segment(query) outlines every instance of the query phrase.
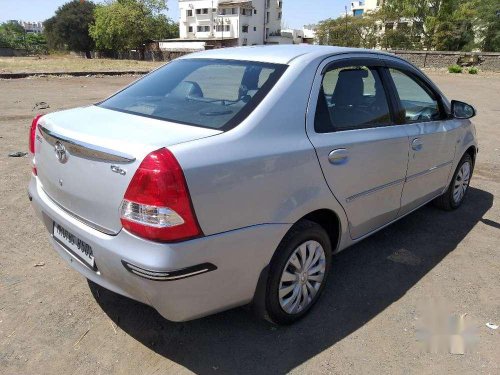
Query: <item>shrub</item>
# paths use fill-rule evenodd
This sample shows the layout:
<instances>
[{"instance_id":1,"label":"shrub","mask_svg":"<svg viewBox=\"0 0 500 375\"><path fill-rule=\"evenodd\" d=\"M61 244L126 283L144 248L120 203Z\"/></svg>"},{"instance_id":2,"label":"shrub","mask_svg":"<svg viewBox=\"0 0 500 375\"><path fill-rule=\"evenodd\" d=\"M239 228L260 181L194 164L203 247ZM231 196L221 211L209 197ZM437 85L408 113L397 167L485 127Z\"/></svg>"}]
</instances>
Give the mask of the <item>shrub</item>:
<instances>
[{"instance_id":1,"label":"shrub","mask_svg":"<svg viewBox=\"0 0 500 375\"><path fill-rule=\"evenodd\" d=\"M449 73L462 73L463 70L461 66L457 65L451 65L453 66L449 66L448 69Z\"/></svg>"},{"instance_id":2,"label":"shrub","mask_svg":"<svg viewBox=\"0 0 500 375\"><path fill-rule=\"evenodd\" d=\"M473 67L471 67L468 71L469 74L478 74L478 72L479 72L477 68Z\"/></svg>"}]
</instances>

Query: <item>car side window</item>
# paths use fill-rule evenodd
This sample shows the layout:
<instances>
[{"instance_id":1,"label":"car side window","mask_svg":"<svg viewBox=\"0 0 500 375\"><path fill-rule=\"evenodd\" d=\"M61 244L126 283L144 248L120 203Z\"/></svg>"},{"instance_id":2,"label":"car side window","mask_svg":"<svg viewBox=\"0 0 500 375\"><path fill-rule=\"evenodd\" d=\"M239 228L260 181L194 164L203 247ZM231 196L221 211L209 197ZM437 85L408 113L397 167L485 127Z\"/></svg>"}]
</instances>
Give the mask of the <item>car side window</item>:
<instances>
[{"instance_id":1,"label":"car side window","mask_svg":"<svg viewBox=\"0 0 500 375\"><path fill-rule=\"evenodd\" d=\"M377 68L364 66L353 66L333 69L325 73L321 85L315 119L315 129L317 133L322 133L380 126L391 125L390 112L384 88Z\"/></svg>"},{"instance_id":2,"label":"car side window","mask_svg":"<svg viewBox=\"0 0 500 375\"><path fill-rule=\"evenodd\" d=\"M397 91L404 114L405 122L409 123L416 122L424 122L435 121L441 119L441 114L438 101L435 94L421 82L402 71L390 68L389 71Z\"/></svg>"}]
</instances>

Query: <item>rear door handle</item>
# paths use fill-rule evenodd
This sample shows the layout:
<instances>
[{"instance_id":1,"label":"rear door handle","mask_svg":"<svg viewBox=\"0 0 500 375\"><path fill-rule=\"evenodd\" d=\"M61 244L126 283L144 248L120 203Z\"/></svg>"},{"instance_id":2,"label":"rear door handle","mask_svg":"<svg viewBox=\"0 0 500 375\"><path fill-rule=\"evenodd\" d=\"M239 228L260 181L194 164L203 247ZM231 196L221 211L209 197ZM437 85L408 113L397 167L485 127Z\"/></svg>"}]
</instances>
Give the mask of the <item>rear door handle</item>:
<instances>
[{"instance_id":1,"label":"rear door handle","mask_svg":"<svg viewBox=\"0 0 500 375\"><path fill-rule=\"evenodd\" d=\"M348 150L344 148L340 148L342 149L337 149L330 152L328 158L330 163L336 165L340 165L346 163L348 160Z\"/></svg>"},{"instance_id":2,"label":"rear door handle","mask_svg":"<svg viewBox=\"0 0 500 375\"><path fill-rule=\"evenodd\" d=\"M423 143L420 138L414 138L411 144L412 149L415 151L421 151L423 148Z\"/></svg>"}]
</instances>

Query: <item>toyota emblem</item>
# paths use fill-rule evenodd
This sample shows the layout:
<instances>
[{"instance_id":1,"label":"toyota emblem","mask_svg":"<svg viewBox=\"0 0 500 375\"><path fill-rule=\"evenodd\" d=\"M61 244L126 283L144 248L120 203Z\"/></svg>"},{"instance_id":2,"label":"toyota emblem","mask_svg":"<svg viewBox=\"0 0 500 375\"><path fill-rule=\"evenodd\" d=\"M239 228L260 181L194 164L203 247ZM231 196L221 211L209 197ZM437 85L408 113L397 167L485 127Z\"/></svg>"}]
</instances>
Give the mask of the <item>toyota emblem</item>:
<instances>
[{"instance_id":1,"label":"toyota emblem","mask_svg":"<svg viewBox=\"0 0 500 375\"><path fill-rule=\"evenodd\" d=\"M54 146L54 151L55 149L56 156L59 161L59 162L64 163L68 160L66 149L64 145L61 142L57 141Z\"/></svg>"}]
</instances>

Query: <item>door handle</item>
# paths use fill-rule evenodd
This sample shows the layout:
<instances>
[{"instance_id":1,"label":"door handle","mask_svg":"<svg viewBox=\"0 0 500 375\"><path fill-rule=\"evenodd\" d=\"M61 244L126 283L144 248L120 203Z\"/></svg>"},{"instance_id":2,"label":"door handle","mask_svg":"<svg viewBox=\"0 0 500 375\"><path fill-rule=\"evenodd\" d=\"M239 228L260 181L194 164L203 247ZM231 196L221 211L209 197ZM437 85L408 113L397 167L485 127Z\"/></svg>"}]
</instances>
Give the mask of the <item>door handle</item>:
<instances>
[{"instance_id":1,"label":"door handle","mask_svg":"<svg viewBox=\"0 0 500 375\"><path fill-rule=\"evenodd\" d=\"M414 138L411 144L412 149L415 151L421 151L423 148L423 143L420 138Z\"/></svg>"},{"instance_id":2,"label":"door handle","mask_svg":"<svg viewBox=\"0 0 500 375\"><path fill-rule=\"evenodd\" d=\"M348 159L348 150L344 148L340 148L342 149L337 149L330 152L328 158L329 162L332 164L336 165L340 165L346 163Z\"/></svg>"}]
</instances>

